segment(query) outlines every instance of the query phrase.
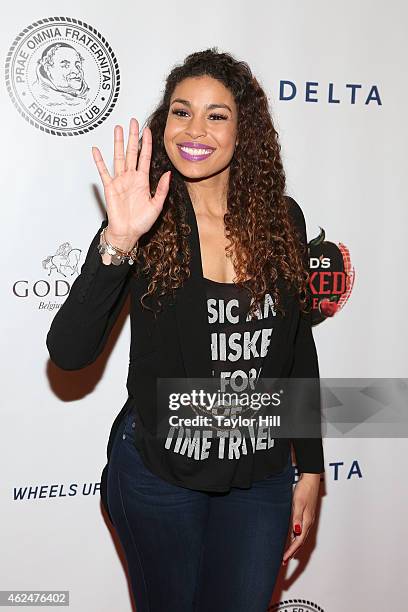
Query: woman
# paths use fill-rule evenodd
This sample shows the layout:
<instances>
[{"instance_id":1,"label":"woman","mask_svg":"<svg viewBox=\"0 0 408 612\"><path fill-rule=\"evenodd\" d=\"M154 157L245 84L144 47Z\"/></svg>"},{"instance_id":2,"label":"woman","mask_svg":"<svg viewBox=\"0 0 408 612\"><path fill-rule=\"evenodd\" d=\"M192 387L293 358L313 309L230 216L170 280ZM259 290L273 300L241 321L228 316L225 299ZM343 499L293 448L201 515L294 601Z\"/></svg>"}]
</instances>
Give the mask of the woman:
<instances>
[{"instance_id":1,"label":"woman","mask_svg":"<svg viewBox=\"0 0 408 612\"><path fill-rule=\"evenodd\" d=\"M248 65L214 49L191 54L169 74L162 100L148 121L139 144L139 123L132 117L125 154L122 126L114 127L114 177L109 174L99 149L93 146L93 157L104 187L107 215L92 242L80 274L55 317L46 341L53 362L68 370L91 364L102 350L125 299L131 293L131 340L128 382L129 397L114 424L108 446L108 463L102 476L102 497L126 554L137 612L207 611L266 612L281 563L285 564L303 543L314 520L320 477L324 469L321 437L291 439L301 475L293 490L294 475L288 439L274 439L263 428L240 430L224 424L227 416L249 414L238 405L219 404L211 410L199 403L189 415L210 415L211 423L196 429L171 423L159 409L155 383L161 378L212 377L225 390L253 389L265 376L318 377L318 363L305 302L308 278L305 224L301 209L293 199L284 195L285 181L278 139L268 108L267 98ZM293 536L285 553L284 548L290 524ZM318 412L316 401L309 414L312 421Z\"/></svg>"}]
</instances>

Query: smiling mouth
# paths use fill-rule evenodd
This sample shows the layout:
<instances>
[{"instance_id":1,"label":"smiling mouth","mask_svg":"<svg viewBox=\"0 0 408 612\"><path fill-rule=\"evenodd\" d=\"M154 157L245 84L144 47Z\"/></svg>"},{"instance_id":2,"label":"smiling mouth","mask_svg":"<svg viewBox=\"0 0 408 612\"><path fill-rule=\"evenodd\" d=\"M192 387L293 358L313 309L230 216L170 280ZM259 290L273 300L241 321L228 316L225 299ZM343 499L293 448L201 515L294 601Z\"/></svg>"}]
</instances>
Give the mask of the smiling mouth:
<instances>
[{"instance_id":1,"label":"smiling mouth","mask_svg":"<svg viewBox=\"0 0 408 612\"><path fill-rule=\"evenodd\" d=\"M209 157L213 153L215 149L211 149L191 147L181 145L177 145L177 146L182 157L190 161L200 161Z\"/></svg>"}]
</instances>

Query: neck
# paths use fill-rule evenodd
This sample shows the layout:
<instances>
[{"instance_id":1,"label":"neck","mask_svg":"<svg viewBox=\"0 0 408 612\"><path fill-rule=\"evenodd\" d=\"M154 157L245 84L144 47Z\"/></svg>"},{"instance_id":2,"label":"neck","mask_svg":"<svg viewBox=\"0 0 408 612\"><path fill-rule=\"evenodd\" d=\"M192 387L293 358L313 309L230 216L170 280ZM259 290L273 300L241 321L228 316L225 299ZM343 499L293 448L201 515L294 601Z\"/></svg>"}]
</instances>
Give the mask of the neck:
<instances>
[{"instance_id":1,"label":"neck","mask_svg":"<svg viewBox=\"0 0 408 612\"><path fill-rule=\"evenodd\" d=\"M227 210L227 199L229 172L229 167L222 171L212 176L201 179L185 179L185 183L195 212L197 214L205 214L216 217L222 217Z\"/></svg>"}]
</instances>

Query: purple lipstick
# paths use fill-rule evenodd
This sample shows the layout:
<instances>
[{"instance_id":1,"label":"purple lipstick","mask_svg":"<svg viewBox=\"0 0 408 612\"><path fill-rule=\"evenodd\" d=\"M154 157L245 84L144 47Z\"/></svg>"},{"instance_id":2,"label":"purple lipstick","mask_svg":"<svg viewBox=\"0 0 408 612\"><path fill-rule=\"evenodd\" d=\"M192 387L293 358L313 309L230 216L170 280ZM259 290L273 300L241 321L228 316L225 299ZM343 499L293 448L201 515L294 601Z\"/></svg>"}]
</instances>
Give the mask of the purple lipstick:
<instances>
[{"instance_id":1,"label":"purple lipstick","mask_svg":"<svg viewBox=\"0 0 408 612\"><path fill-rule=\"evenodd\" d=\"M178 143L177 146L182 157L189 161L201 161L207 158L214 152L215 148L210 146L199 143L188 141L180 143Z\"/></svg>"}]
</instances>

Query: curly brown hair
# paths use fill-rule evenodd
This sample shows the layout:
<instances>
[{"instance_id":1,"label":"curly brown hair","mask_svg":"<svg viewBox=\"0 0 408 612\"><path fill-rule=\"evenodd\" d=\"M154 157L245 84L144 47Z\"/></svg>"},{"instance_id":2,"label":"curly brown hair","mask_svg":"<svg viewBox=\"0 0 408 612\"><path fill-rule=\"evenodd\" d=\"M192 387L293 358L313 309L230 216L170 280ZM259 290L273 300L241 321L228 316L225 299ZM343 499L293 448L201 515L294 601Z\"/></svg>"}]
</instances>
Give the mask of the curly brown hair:
<instances>
[{"instance_id":1,"label":"curly brown hair","mask_svg":"<svg viewBox=\"0 0 408 612\"><path fill-rule=\"evenodd\" d=\"M152 309L143 302L147 296L156 296L160 310L162 306L159 296L175 292L189 275L190 248L186 236L192 231L186 220L187 188L182 176L173 165L166 152L163 138L171 97L176 85L186 78L208 75L221 82L233 94L238 110L238 143L230 163L227 199L227 211L224 216L225 232L230 243L226 250L230 252L236 274L235 282L248 289L253 299L251 312L259 305L267 290L271 293L277 309L284 315L277 281L278 277L296 291L302 310L306 304L308 276L301 237L290 217L287 200L284 194L286 181L280 153L281 147L269 110L267 96L246 62L236 60L231 54L218 51L217 46L187 56L182 64L173 68L167 78L162 100L146 121L152 132L152 153L150 169L150 186L152 197L163 173L171 169L172 176L169 190L161 213L153 226L139 241L138 265L133 267L136 273L144 273L149 277L148 291L141 296L142 307Z\"/></svg>"}]
</instances>

